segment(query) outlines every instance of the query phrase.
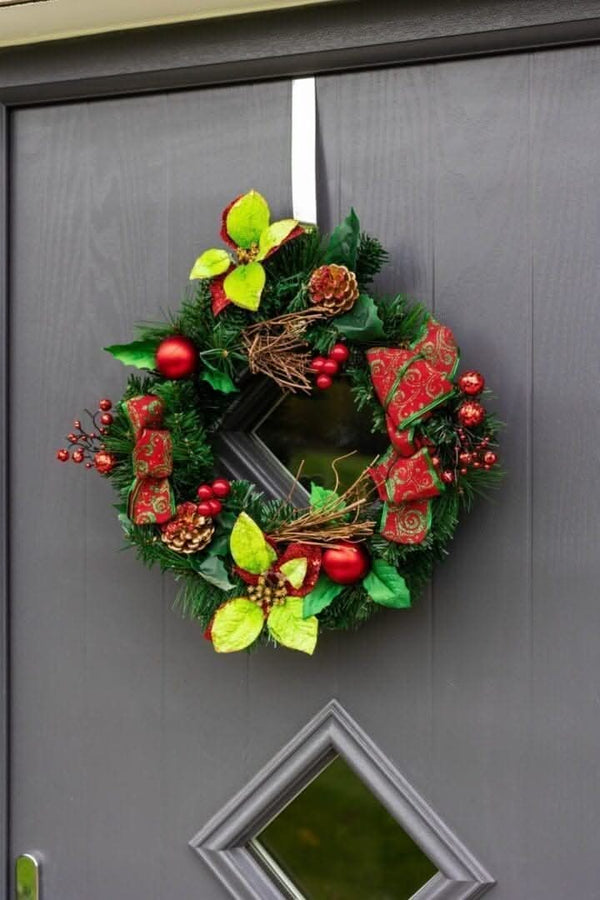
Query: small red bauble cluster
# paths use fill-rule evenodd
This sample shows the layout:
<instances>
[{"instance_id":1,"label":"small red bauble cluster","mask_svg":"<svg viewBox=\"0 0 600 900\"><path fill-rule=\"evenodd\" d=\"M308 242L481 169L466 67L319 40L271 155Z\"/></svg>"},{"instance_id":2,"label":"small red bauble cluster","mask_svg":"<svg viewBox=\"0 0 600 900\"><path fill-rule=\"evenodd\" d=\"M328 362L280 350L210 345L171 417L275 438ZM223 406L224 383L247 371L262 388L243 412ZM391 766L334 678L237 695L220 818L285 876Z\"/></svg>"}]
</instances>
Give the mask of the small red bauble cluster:
<instances>
[{"instance_id":1,"label":"small red bauble cluster","mask_svg":"<svg viewBox=\"0 0 600 900\"><path fill-rule=\"evenodd\" d=\"M175 380L190 377L196 370L198 358L196 347L190 339L181 335L176 335L164 339L159 345L156 352L156 366L161 375L166 378Z\"/></svg>"},{"instance_id":2,"label":"small red bauble cluster","mask_svg":"<svg viewBox=\"0 0 600 900\"><path fill-rule=\"evenodd\" d=\"M207 517L213 517L221 513L223 506L222 501L229 495L231 488L230 482L224 478L217 478L210 484L204 484L198 487L197 494L201 502L198 505L197 509L200 514Z\"/></svg>"},{"instance_id":3,"label":"small red bauble cluster","mask_svg":"<svg viewBox=\"0 0 600 900\"><path fill-rule=\"evenodd\" d=\"M469 468L478 469L482 468L488 470L497 463L498 459L497 454L489 448L490 437L484 437L478 442L474 444L470 442L465 432L461 428L458 433L460 444L460 451L458 455L458 462L460 466L460 475L466 475Z\"/></svg>"},{"instance_id":4,"label":"small red bauble cluster","mask_svg":"<svg viewBox=\"0 0 600 900\"><path fill-rule=\"evenodd\" d=\"M115 465L117 461L115 457L106 451L100 436L108 433L108 428L113 422L113 417L109 411L112 407L112 401L107 398L102 398L98 404L98 410L94 414L86 410L95 430L88 432L83 429L81 420L76 419L72 422L75 430L69 433L66 438L70 445L69 449L63 448L57 451L56 458L63 463L70 460L76 464L85 463L87 469L95 468L101 474L108 474Z\"/></svg>"},{"instance_id":5,"label":"small red bauble cluster","mask_svg":"<svg viewBox=\"0 0 600 900\"><path fill-rule=\"evenodd\" d=\"M342 541L324 550L322 556L322 569L331 580L339 584L351 584L363 579L370 569L370 559L368 554L361 544L355 544L348 541Z\"/></svg>"},{"instance_id":6,"label":"small red bauble cluster","mask_svg":"<svg viewBox=\"0 0 600 900\"><path fill-rule=\"evenodd\" d=\"M345 344L337 343L332 348L327 357L319 356L315 357L311 363L311 370L317 374L316 381L316 385L320 390L325 390L331 387L333 382L333 376L337 375L349 358L350 353Z\"/></svg>"}]
</instances>

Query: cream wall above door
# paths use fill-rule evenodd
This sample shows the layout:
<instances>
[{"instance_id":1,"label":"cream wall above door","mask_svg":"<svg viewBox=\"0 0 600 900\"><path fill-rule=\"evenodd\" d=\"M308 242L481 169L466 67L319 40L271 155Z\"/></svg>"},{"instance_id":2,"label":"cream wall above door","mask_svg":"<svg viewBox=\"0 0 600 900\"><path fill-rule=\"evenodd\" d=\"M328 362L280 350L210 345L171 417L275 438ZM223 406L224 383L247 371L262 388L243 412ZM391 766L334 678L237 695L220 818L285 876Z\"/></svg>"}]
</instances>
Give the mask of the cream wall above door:
<instances>
[{"instance_id":1,"label":"cream wall above door","mask_svg":"<svg viewBox=\"0 0 600 900\"><path fill-rule=\"evenodd\" d=\"M0 0L0 46L24 44L95 33L252 12L269 9L306 5L331 0L100 0L4 0Z\"/></svg>"}]
</instances>

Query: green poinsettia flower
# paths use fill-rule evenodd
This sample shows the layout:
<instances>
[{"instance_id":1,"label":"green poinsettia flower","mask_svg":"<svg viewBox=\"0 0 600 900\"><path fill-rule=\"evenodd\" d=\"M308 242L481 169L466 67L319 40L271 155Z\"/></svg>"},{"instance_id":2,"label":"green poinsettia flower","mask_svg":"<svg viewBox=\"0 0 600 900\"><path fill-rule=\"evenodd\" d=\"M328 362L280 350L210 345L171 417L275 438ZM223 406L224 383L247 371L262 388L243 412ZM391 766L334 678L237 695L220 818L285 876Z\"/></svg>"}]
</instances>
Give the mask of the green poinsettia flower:
<instances>
[{"instance_id":1,"label":"green poinsettia flower","mask_svg":"<svg viewBox=\"0 0 600 900\"><path fill-rule=\"evenodd\" d=\"M265 624L272 637L279 643L289 648L312 654L317 643L318 623L316 616L303 617L303 598L314 586L320 567L320 551L315 555L315 548L307 548L305 557L302 544L291 545L280 558L257 524L243 511L234 524L230 538L230 549L238 572L249 585L248 596L241 596L227 601L217 609L207 632L216 651L223 653L239 651L248 647L259 637Z\"/></svg>"},{"instance_id":2,"label":"green poinsettia flower","mask_svg":"<svg viewBox=\"0 0 600 900\"><path fill-rule=\"evenodd\" d=\"M258 309L266 279L266 273L262 262L286 242L302 233L302 228L294 218L270 223L270 210L267 202L261 194L253 190L238 197L222 212L221 238L233 250L233 254L223 249L208 249L196 261L190 273L190 279L211 279L212 312L217 315L230 303L251 311Z\"/></svg>"}]
</instances>

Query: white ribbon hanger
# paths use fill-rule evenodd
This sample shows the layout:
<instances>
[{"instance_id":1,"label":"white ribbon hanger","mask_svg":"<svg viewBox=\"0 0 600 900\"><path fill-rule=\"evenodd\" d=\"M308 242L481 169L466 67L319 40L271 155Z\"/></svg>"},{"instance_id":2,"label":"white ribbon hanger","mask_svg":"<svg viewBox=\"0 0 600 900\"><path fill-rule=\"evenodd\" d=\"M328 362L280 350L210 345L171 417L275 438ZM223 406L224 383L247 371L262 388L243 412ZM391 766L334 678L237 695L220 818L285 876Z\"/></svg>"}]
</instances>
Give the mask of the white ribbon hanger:
<instances>
[{"instance_id":1,"label":"white ribbon hanger","mask_svg":"<svg viewBox=\"0 0 600 900\"><path fill-rule=\"evenodd\" d=\"M293 217L302 222L317 224L316 151L316 85L313 77L292 80L292 115L291 162Z\"/></svg>"}]
</instances>

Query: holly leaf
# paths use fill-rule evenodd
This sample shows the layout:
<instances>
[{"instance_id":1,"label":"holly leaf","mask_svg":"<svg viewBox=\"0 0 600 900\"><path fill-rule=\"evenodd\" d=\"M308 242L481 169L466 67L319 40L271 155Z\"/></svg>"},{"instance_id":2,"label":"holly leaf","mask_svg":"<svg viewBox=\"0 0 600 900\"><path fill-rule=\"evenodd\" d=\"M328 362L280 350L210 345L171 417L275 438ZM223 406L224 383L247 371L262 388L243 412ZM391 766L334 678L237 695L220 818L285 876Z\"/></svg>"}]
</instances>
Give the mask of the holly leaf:
<instances>
[{"instance_id":1,"label":"holly leaf","mask_svg":"<svg viewBox=\"0 0 600 900\"><path fill-rule=\"evenodd\" d=\"M312 591L303 598L303 615L306 619L311 616L316 615L329 606L334 599L340 594L343 589L343 585L333 582L325 575L321 575Z\"/></svg>"},{"instance_id":2,"label":"holly leaf","mask_svg":"<svg viewBox=\"0 0 600 900\"><path fill-rule=\"evenodd\" d=\"M118 515L118 520L126 536L129 537L131 533L133 528L133 524L131 520L126 513L120 512Z\"/></svg>"},{"instance_id":3,"label":"holly leaf","mask_svg":"<svg viewBox=\"0 0 600 900\"><path fill-rule=\"evenodd\" d=\"M207 582L224 591L231 591L235 586L229 580L228 573L222 560L216 555L211 555L202 560L200 564L194 566L194 570Z\"/></svg>"},{"instance_id":4,"label":"holly leaf","mask_svg":"<svg viewBox=\"0 0 600 900\"><path fill-rule=\"evenodd\" d=\"M209 384L216 390L226 394L238 391L238 389L229 375L216 369L212 368L203 371L200 377Z\"/></svg>"},{"instance_id":5,"label":"holly leaf","mask_svg":"<svg viewBox=\"0 0 600 900\"><path fill-rule=\"evenodd\" d=\"M313 616L303 619L303 598L288 597L283 605L273 607L267 619L267 626L274 639L279 643L285 646L311 655L315 648L318 635L318 620Z\"/></svg>"},{"instance_id":6,"label":"holly leaf","mask_svg":"<svg viewBox=\"0 0 600 900\"><path fill-rule=\"evenodd\" d=\"M135 367L139 369L147 369L151 370L155 369L156 365L155 361L156 351L160 342L157 340L138 340L125 344L117 344L106 347L104 349L125 365Z\"/></svg>"},{"instance_id":7,"label":"holly leaf","mask_svg":"<svg viewBox=\"0 0 600 900\"><path fill-rule=\"evenodd\" d=\"M208 279L213 278L228 271L231 265L231 260L228 253L224 250L220 249L209 249L204 252L195 262L189 276L189 280L202 279Z\"/></svg>"},{"instance_id":8,"label":"holly leaf","mask_svg":"<svg viewBox=\"0 0 600 900\"><path fill-rule=\"evenodd\" d=\"M255 191L250 191L236 200L230 208L226 216L226 229L229 236L239 247L247 249L253 244L258 244L262 233L267 229L270 219L270 210L267 202L261 194Z\"/></svg>"},{"instance_id":9,"label":"holly leaf","mask_svg":"<svg viewBox=\"0 0 600 900\"><path fill-rule=\"evenodd\" d=\"M380 558L375 558L372 562L371 570L362 582L365 589L373 601L381 605L392 608L406 608L411 606L410 594L404 578L399 574L395 568Z\"/></svg>"},{"instance_id":10,"label":"holly leaf","mask_svg":"<svg viewBox=\"0 0 600 900\"><path fill-rule=\"evenodd\" d=\"M279 566L279 571L285 575L287 580L293 588L297 589L301 587L306 577L308 565L308 559L305 557L298 557L289 560Z\"/></svg>"},{"instance_id":11,"label":"holly leaf","mask_svg":"<svg viewBox=\"0 0 600 900\"><path fill-rule=\"evenodd\" d=\"M383 339L385 337L383 324L374 301L371 297L365 294L361 294L349 312L336 318L335 325L340 333L352 340L359 341L367 341Z\"/></svg>"},{"instance_id":12,"label":"holly leaf","mask_svg":"<svg viewBox=\"0 0 600 900\"><path fill-rule=\"evenodd\" d=\"M274 251L279 248L297 226L298 222L293 219L287 219L273 223L264 230L260 235L258 260L263 260Z\"/></svg>"},{"instance_id":13,"label":"holly leaf","mask_svg":"<svg viewBox=\"0 0 600 900\"><path fill-rule=\"evenodd\" d=\"M246 265L240 265L228 274L223 281L223 287L226 297L234 304L242 308L254 311L258 309L266 278L266 274L261 262L252 262Z\"/></svg>"},{"instance_id":14,"label":"holly leaf","mask_svg":"<svg viewBox=\"0 0 600 900\"><path fill-rule=\"evenodd\" d=\"M262 574L268 570L277 557L276 553L266 540L262 531L252 518L242 511L235 522L230 537L230 551L236 565L240 568L252 574Z\"/></svg>"},{"instance_id":15,"label":"holly leaf","mask_svg":"<svg viewBox=\"0 0 600 900\"><path fill-rule=\"evenodd\" d=\"M235 652L244 649L252 644L261 633L264 623L264 615L262 609L256 604L244 597L238 597L227 602L217 609L210 627L210 635L215 650L220 653Z\"/></svg>"},{"instance_id":16,"label":"holly leaf","mask_svg":"<svg viewBox=\"0 0 600 900\"><path fill-rule=\"evenodd\" d=\"M344 503L336 492L311 482L310 499L310 505L311 509L316 510L326 509L332 511L339 509L341 513L345 506Z\"/></svg>"},{"instance_id":17,"label":"holly leaf","mask_svg":"<svg viewBox=\"0 0 600 900\"><path fill-rule=\"evenodd\" d=\"M223 557L227 555L229 551L229 534L223 533L212 539L208 548L207 552L210 556ZM233 515L232 526L235 519ZM224 514L221 514L221 521Z\"/></svg>"},{"instance_id":18,"label":"holly leaf","mask_svg":"<svg viewBox=\"0 0 600 900\"><path fill-rule=\"evenodd\" d=\"M324 258L324 263L333 263L346 266L353 272L356 266L357 252L360 234L360 223L355 211L352 207L350 213L344 220L332 233L325 251Z\"/></svg>"}]
</instances>

